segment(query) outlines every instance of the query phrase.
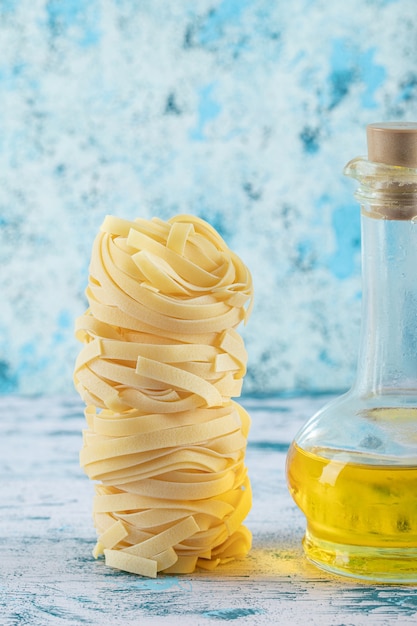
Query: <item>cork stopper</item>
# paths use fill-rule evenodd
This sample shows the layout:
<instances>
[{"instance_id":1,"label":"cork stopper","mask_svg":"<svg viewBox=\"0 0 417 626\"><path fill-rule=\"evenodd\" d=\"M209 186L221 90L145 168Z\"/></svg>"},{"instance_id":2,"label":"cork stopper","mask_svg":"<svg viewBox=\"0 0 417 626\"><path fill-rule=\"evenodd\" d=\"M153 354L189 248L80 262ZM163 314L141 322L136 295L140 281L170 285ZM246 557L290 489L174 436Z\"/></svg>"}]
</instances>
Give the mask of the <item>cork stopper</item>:
<instances>
[{"instance_id":1,"label":"cork stopper","mask_svg":"<svg viewBox=\"0 0 417 626\"><path fill-rule=\"evenodd\" d=\"M400 166L410 168L417 168L417 123L409 122L388 122L386 123L375 123L367 126L368 159L372 162L377 163L383 163L387 165Z\"/></svg>"}]
</instances>

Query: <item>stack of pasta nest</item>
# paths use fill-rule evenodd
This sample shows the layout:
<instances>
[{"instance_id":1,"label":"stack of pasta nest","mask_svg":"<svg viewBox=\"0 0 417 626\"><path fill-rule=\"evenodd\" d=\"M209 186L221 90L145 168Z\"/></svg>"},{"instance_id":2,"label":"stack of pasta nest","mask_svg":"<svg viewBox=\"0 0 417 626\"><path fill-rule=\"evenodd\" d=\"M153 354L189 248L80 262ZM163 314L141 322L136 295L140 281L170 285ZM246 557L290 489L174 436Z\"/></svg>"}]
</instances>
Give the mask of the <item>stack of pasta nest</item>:
<instances>
[{"instance_id":1,"label":"stack of pasta nest","mask_svg":"<svg viewBox=\"0 0 417 626\"><path fill-rule=\"evenodd\" d=\"M251 533L242 523L251 508L251 489L244 460L250 417L232 398L240 395L247 357L243 341L235 329L250 314L253 292L250 271L208 223L194 216L181 215L166 222L159 219L129 221L107 215L93 245L88 286L86 292L89 308L76 322L76 337L85 344L75 365L74 383L85 403L87 425L80 460L86 474L97 483L92 512L99 539L93 552L96 558L104 553L106 563L111 567L155 578L158 572L190 573L197 567L213 569L220 563L244 556L251 547Z\"/></svg>"}]
</instances>

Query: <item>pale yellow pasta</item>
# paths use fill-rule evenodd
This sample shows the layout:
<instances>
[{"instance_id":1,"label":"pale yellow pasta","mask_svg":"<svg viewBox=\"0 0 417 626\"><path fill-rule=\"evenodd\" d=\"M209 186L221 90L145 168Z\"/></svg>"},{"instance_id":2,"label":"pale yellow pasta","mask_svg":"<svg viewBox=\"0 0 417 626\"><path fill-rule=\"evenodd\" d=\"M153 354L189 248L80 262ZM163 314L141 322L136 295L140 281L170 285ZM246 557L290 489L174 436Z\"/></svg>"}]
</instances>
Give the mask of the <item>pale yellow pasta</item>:
<instances>
[{"instance_id":1,"label":"pale yellow pasta","mask_svg":"<svg viewBox=\"0 0 417 626\"><path fill-rule=\"evenodd\" d=\"M246 556L251 544L251 534L243 524L251 506L251 489L245 465L245 452L250 421L246 411L232 399L240 394L247 358L243 340L236 330L241 321L246 321L251 311L253 291L250 272L209 224L193 216L179 215L166 222L159 219L127 221L113 216L106 217L93 245L89 282L86 292L90 308L76 321L75 335L84 345L75 363L74 384L87 405L85 413L88 428L84 431L80 462L88 476L97 482L92 512L99 539L93 552L96 559L103 554L107 566L153 578L159 573L191 573L197 567L212 569L231 559Z\"/></svg>"},{"instance_id":2,"label":"pale yellow pasta","mask_svg":"<svg viewBox=\"0 0 417 626\"><path fill-rule=\"evenodd\" d=\"M111 549L119 543L128 536L128 532L122 522L119 520L113 524L102 533L98 539L98 544L104 548Z\"/></svg>"},{"instance_id":3,"label":"pale yellow pasta","mask_svg":"<svg viewBox=\"0 0 417 626\"><path fill-rule=\"evenodd\" d=\"M156 578L158 569L158 565L157 560L146 558L125 553L126 552L115 550L104 550L106 565L113 568L123 570L128 572L145 576L152 578Z\"/></svg>"}]
</instances>

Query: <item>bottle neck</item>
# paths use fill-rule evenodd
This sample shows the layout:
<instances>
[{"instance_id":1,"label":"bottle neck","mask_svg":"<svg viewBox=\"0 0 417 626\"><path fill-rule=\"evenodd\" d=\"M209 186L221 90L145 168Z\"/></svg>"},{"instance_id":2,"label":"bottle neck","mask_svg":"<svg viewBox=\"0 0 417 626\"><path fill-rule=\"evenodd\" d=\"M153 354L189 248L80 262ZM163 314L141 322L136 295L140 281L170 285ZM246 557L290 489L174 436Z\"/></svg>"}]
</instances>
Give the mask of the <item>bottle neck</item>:
<instances>
[{"instance_id":1,"label":"bottle neck","mask_svg":"<svg viewBox=\"0 0 417 626\"><path fill-rule=\"evenodd\" d=\"M410 395L417 396L417 222L413 220L379 219L372 217L368 206L362 211L362 317L361 338L355 390L362 396L397 395Z\"/></svg>"}]
</instances>

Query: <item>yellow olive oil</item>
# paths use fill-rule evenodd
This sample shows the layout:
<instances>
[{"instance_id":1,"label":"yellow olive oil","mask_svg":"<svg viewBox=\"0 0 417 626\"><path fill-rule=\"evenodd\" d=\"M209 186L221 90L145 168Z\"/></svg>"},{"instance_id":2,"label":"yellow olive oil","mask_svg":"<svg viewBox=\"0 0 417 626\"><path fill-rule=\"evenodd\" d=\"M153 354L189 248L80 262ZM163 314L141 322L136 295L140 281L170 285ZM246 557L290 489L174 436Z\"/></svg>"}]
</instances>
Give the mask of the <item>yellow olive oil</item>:
<instances>
[{"instance_id":1,"label":"yellow olive oil","mask_svg":"<svg viewBox=\"0 0 417 626\"><path fill-rule=\"evenodd\" d=\"M321 450L305 451L293 443L287 456L287 477L291 495L307 519L307 529L304 541L304 548L308 558L325 569L354 576L391 581L405 580L417 582L417 467L400 465L361 464L352 462L352 456L347 453L334 454L334 458L328 458L330 454Z\"/></svg>"}]
</instances>

